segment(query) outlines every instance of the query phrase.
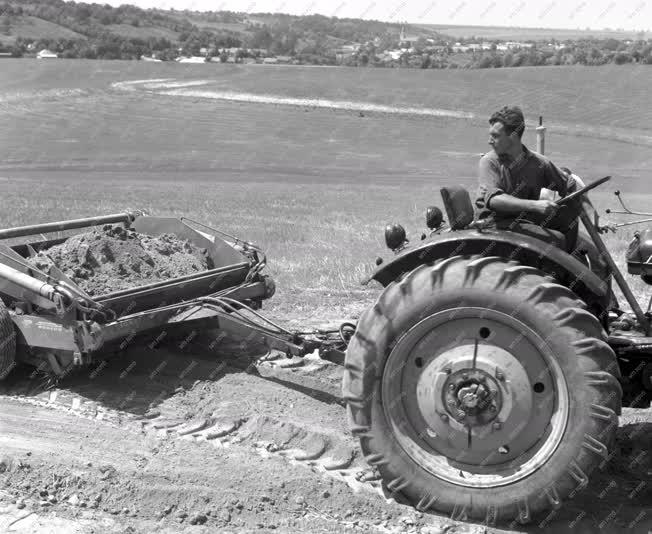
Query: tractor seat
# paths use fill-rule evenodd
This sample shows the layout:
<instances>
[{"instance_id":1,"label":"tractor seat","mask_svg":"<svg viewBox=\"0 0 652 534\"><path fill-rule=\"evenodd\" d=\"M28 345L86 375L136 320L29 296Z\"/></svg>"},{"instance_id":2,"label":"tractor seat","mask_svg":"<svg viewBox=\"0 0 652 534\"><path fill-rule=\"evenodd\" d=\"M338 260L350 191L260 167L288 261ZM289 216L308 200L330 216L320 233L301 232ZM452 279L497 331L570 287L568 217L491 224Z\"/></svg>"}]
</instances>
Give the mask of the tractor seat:
<instances>
[{"instance_id":1,"label":"tractor seat","mask_svg":"<svg viewBox=\"0 0 652 534\"><path fill-rule=\"evenodd\" d=\"M449 224L451 230L460 230L466 228L474 219L474 210L469 193L463 186L449 186L440 188L442 198L447 215Z\"/></svg>"},{"instance_id":2,"label":"tractor seat","mask_svg":"<svg viewBox=\"0 0 652 534\"><path fill-rule=\"evenodd\" d=\"M468 190L460 185L443 187L440 190L451 230L460 230L468 227L474 221L474 208ZM540 239L547 243L551 243L563 250L567 250L567 241L564 233L554 229L541 227L536 224L524 220L504 219L495 221L495 228L502 230L509 230Z\"/></svg>"}]
</instances>

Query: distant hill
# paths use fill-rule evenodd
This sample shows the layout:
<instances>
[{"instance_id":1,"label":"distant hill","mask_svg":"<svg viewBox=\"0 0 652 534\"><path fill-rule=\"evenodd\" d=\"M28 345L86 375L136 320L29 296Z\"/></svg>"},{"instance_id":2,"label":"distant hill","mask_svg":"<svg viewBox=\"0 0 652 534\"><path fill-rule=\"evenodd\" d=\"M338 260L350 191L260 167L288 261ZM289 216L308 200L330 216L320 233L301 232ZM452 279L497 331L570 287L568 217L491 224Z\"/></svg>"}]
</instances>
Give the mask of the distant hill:
<instances>
[{"instance_id":1,"label":"distant hill","mask_svg":"<svg viewBox=\"0 0 652 534\"><path fill-rule=\"evenodd\" d=\"M650 32L644 32L604 29L600 30L590 29L561 29L539 28L502 27L490 26L474 26L423 24L416 24L412 27L419 31L425 31L436 32L458 38L467 38L476 37L488 39L511 40L530 40L537 41L549 39L563 40L602 39L612 38L620 40L646 38L650 37Z\"/></svg>"},{"instance_id":2,"label":"distant hill","mask_svg":"<svg viewBox=\"0 0 652 534\"><path fill-rule=\"evenodd\" d=\"M652 64L652 42L642 33L615 31L549 30L545 29L406 24L311 15L298 16L276 13L242 13L226 11L209 12L145 9L130 5L112 7L108 5L67 2L60 0L0 0L0 50L3 56L35 56L39 50L47 49L65 58L110 59L128 59L151 58L173 60L185 56L196 56L189 61L255 62L390 67L441 68L486 68L578 64L591 65L637 63Z\"/></svg>"},{"instance_id":3,"label":"distant hill","mask_svg":"<svg viewBox=\"0 0 652 534\"><path fill-rule=\"evenodd\" d=\"M59 39L69 39L84 38L84 36L70 29L53 22L38 17L30 16L19 16L11 17L9 23L5 22L7 18L5 15L0 22L0 42L9 43L13 43L20 37L28 39L38 39L42 38Z\"/></svg>"},{"instance_id":4,"label":"distant hill","mask_svg":"<svg viewBox=\"0 0 652 534\"><path fill-rule=\"evenodd\" d=\"M399 35L401 24L355 19L341 19L318 15L296 16L264 13L254 14L227 12L207 12L148 9L125 5L115 8L107 5L66 2L62 0L5 0L0 6L0 43L12 43L21 38L39 38L60 39L83 38L92 39L105 34L137 39L164 38L183 43L189 32L217 38L230 36L244 42L253 39L262 27L275 28L296 37L321 39L366 40L385 34ZM424 27L420 34L431 36L438 32Z\"/></svg>"}]
</instances>

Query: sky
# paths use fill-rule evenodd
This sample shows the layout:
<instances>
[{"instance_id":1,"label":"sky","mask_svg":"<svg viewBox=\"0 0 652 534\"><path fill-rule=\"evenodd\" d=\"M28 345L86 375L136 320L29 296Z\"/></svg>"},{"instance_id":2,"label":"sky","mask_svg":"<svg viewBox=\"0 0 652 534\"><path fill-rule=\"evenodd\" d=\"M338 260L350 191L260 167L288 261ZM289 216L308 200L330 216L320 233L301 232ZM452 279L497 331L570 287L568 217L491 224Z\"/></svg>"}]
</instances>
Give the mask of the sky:
<instances>
[{"instance_id":1,"label":"sky","mask_svg":"<svg viewBox=\"0 0 652 534\"><path fill-rule=\"evenodd\" d=\"M126 3L136 5L143 8L186 9L202 11L279 12L300 15L317 13L329 16L371 19L393 22L468 25L532 27L540 28L601 29L649 30L652 26L652 0L446 0L246 0L242 1L230 0L84 0L106 3L116 6Z\"/></svg>"}]
</instances>

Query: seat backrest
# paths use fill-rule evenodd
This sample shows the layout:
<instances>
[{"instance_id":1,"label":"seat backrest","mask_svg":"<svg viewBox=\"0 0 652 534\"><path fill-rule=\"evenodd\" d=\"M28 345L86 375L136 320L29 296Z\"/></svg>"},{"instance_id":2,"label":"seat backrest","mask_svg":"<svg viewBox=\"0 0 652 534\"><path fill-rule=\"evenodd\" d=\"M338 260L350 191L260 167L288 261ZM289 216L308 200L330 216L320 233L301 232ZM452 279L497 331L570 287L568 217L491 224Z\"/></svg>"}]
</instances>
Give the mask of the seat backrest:
<instances>
[{"instance_id":1,"label":"seat backrest","mask_svg":"<svg viewBox=\"0 0 652 534\"><path fill-rule=\"evenodd\" d=\"M459 230L468 226L474 219L474 210L469 193L463 186L454 186L442 187L440 191L445 208L447 213L449 225L452 230Z\"/></svg>"}]
</instances>

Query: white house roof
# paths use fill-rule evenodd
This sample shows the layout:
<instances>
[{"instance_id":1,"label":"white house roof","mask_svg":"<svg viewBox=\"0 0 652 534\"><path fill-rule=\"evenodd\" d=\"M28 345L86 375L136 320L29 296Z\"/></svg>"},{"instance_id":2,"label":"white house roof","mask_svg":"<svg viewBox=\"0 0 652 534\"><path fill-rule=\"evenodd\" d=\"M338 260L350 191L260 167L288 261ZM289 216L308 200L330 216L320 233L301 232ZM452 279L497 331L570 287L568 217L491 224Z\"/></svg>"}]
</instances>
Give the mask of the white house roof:
<instances>
[{"instance_id":1,"label":"white house roof","mask_svg":"<svg viewBox=\"0 0 652 534\"><path fill-rule=\"evenodd\" d=\"M39 52L38 51L37 57L40 58L58 58L58 54L55 53L47 49L44 49Z\"/></svg>"}]
</instances>

